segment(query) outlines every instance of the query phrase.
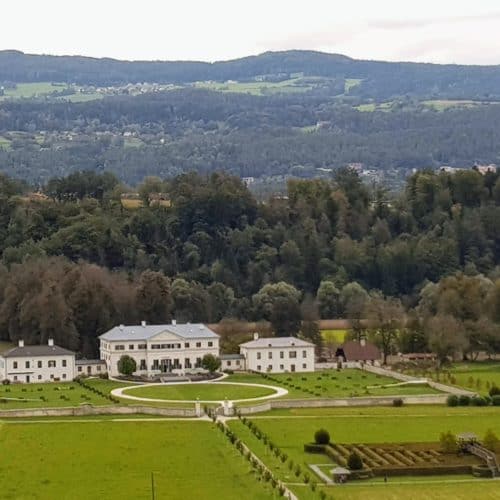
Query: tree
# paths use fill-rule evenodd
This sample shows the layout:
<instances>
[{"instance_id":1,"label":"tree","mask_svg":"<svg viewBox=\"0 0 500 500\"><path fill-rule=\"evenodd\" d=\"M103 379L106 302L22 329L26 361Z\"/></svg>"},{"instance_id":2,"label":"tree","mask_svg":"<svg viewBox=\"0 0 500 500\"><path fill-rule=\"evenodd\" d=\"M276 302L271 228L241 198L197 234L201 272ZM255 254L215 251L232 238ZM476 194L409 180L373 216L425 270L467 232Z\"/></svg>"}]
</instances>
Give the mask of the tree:
<instances>
[{"instance_id":1,"label":"tree","mask_svg":"<svg viewBox=\"0 0 500 500\"><path fill-rule=\"evenodd\" d=\"M317 299L321 318L328 319L337 318L340 311L340 292L332 281L325 280L321 282L317 292Z\"/></svg>"},{"instance_id":2,"label":"tree","mask_svg":"<svg viewBox=\"0 0 500 500\"><path fill-rule=\"evenodd\" d=\"M386 298L380 295L375 295L369 301L366 307L366 317L370 334L376 344L381 348L383 355L383 361L386 365L388 355L392 353L397 344L399 334L404 326L405 317L403 308L400 301L394 298Z\"/></svg>"},{"instance_id":3,"label":"tree","mask_svg":"<svg viewBox=\"0 0 500 500\"><path fill-rule=\"evenodd\" d=\"M316 345L316 353L319 357L322 351L323 339L319 327L317 306L315 300L309 295L306 296L301 306L302 322L300 330L301 337L308 341Z\"/></svg>"},{"instance_id":4,"label":"tree","mask_svg":"<svg viewBox=\"0 0 500 500\"><path fill-rule=\"evenodd\" d=\"M484 447L491 451L496 452L500 449L500 441L497 435L490 429L488 429L483 439L483 443Z\"/></svg>"},{"instance_id":5,"label":"tree","mask_svg":"<svg viewBox=\"0 0 500 500\"><path fill-rule=\"evenodd\" d=\"M129 376L133 374L137 369L137 365L135 360L131 357L127 355L122 355L119 360L118 363L118 371L122 374L126 376Z\"/></svg>"},{"instance_id":6,"label":"tree","mask_svg":"<svg viewBox=\"0 0 500 500\"><path fill-rule=\"evenodd\" d=\"M362 321L365 311L367 301L368 303L369 296L365 289L357 282L352 282L345 285L342 289L340 295L340 302L345 316L349 321L355 337L359 340L361 339L363 329L361 319Z\"/></svg>"},{"instance_id":7,"label":"tree","mask_svg":"<svg viewBox=\"0 0 500 500\"><path fill-rule=\"evenodd\" d=\"M139 318L150 321L155 324L160 324L168 322L171 318L172 304L173 306L170 285L170 281L161 272L148 271L144 271L140 276L136 294L136 307Z\"/></svg>"},{"instance_id":8,"label":"tree","mask_svg":"<svg viewBox=\"0 0 500 500\"><path fill-rule=\"evenodd\" d=\"M456 353L467 349L467 342L462 324L455 318L449 315L439 315L429 319L425 323L429 338L429 349L436 354L438 363L438 368Z\"/></svg>"},{"instance_id":9,"label":"tree","mask_svg":"<svg viewBox=\"0 0 500 500\"><path fill-rule=\"evenodd\" d=\"M290 297L278 297L273 303L270 321L276 336L281 337L290 336L294 336L298 333L301 326L301 320L300 307L297 301Z\"/></svg>"},{"instance_id":10,"label":"tree","mask_svg":"<svg viewBox=\"0 0 500 500\"><path fill-rule=\"evenodd\" d=\"M203 368L207 370L211 373L213 373L219 369L221 365L221 362L219 358L209 353L210 354L205 354L202 359L201 365L202 367Z\"/></svg>"},{"instance_id":11,"label":"tree","mask_svg":"<svg viewBox=\"0 0 500 500\"><path fill-rule=\"evenodd\" d=\"M441 448L444 453L456 453L458 449L457 439L456 436L449 431L440 434L440 444Z\"/></svg>"}]
</instances>

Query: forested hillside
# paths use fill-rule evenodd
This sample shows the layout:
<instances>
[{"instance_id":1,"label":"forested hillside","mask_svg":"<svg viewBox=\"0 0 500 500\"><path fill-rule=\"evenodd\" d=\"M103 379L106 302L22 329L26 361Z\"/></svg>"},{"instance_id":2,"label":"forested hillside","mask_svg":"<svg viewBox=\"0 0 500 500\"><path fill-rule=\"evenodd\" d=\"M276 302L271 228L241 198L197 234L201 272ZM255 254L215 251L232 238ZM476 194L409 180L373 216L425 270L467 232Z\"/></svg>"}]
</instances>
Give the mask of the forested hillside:
<instances>
[{"instance_id":1,"label":"forested hillside","mask_svg":"<svg viewBox=\"0 0 500 500\"><path fill-rule=\"evenodd\" d=\"M114 324L144 319L156 323L169 320L214 322L229 317L253 320L270 319L277 333L298 331L301 318L380 317L377 311L384 308L397 318L400 332L407 313L410 336L399 337L399 349L428 349L430 328L422 330L422 322L438 316L434 331L442 333L442 326L453 319L461 334L453 340L471 349L479 348L473 333L481 326L483 348L497 349L500 260L500 181L497 174L482 175L472 170L449 175L423 171L411 176L402 195L392 197L382 188L368 189L353 170L340 169L331 180L290 180L287 195L259 204L239 179L218 172L207 177L189 173L170 180L147 179L139 188L145 206L129 210L119 201L123 188L112 174L79 173L49 182L45 188L47 198L26 196L27 185L2 177L0 202L2 266L0 270L0 332L2 339L42 341L53 335L59 343L94 355L97 336ZM169 199L169 205L148 204L153 194L161 192Z\"/></svg>"}]
</instances>

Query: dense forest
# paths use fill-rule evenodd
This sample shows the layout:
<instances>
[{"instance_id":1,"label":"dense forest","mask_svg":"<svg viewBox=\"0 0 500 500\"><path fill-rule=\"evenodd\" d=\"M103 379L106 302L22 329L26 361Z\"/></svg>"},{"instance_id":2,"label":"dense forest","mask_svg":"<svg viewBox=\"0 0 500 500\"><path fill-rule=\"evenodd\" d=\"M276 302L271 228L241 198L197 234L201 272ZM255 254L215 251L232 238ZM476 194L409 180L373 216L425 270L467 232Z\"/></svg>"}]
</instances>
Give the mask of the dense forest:
<instances>
[{"instance_id":1,"label":"dense forest","mask_svg":"<svg viewBox=\"0 0 500 500\"><path fill-rule=\"evenodd\" d=\"M189 88L135 96L118 96L80 103L26 99L0 101L0 169L9 175L43 185L52 177L80 170L110 171L129 184L137 184L147 175L170 177L192 170L204 173L222 170L244 177L287 176L306 178L320 176L324 170L335 169L357 161L382 176L394 172L400 187L413 168L435 168L444 164L470 167L476 162L497 163L500 156L500 106L496 104L436 111L414 101L395 102L390 110L361 111L351 106L332 101L330 97L306 93L259 96Z\"/></svg>"},{"instance_id":2,"label":"dense forest","mask_svg":"<svg viewBox=\"0 0 500 500\"><path fill-rule=\"evenodd\" d=\"M451 174L419 171L408 179L404 192L392 197L381 187L368 188L352 169L339 169L330 180L289 180L287 197L277 197L259 203L238 178L220 172L207 175L188 173L169 179L148 178L138 187L144 206L129 210L121 204L122 185L111 173L80 172L48 182L44 187L46 196L27 196L28 186L5 176L0 179L0 201L2 265L0 269L0 334L3 341L24 338L30 342L42 342L53 335L57 342L87 355L96 354L96 337L114 324L144 320L156 323L169 320L214 322L229 318L270 321L277 335L298 332L318 340L315 319L345 317L352 319L355 333L361 317L386 355L395 350L425 351L431 348L444 358L457 347L472 355L479 350L494 352L500 348L500 180L497 174L482 175L472 169ZM169 198L169 205L150 202L159 191Z\"/></svg>"},{"instance_id":3,"label":"dense forest","mask_svg":"<svg viewBox=\"0 0 500 500\"><path fill-rule=\"evenodd\" d=\"M298 50L281 52L271 52L230 61L222 61L213 63L182 61L178 62L144 61L123 61L74 56L29 55L18 51L0 51L0 82L35 82L48 81L100 85L113 85L134 82L156 82L185 83L210 80L222 81L229 80L243 80L269 74L287 76L296 73L302 73L306 76L338 77L362 80L361 84L352 90L352 94L379 99L387 99L407 94L428 98L432 97L470 99L500 98L500 68L496 66L468 66L355 60L341 55Z\"/></svg>"}]
</instances>

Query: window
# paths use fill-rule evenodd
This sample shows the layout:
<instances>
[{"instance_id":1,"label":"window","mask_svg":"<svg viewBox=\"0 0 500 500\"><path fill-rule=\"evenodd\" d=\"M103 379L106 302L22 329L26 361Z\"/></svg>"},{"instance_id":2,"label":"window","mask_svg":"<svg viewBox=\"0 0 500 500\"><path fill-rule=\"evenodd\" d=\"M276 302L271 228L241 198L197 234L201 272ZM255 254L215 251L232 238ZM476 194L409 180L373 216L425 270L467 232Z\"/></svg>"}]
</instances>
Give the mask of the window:
<instances>
[{"instance_id":1,"label":"window","mask_svg":"<svg viewBox=\"0 0 500 500\"><path fill-rule=\"evenodd\" d=\"M125 346L123 345L115 345L115 350L124 350L125 348Z\"/></svg>"},{"instance_id":2,"label":"window","mask_svg":"<svg viewBox=\"0 0 500 500\"><path fill-rule=\"evenodd\" d=\"M18 364L15 360L13 363L13 368L16 369L18 368Z\"/></svg>"},{"instance_id":3,"label":"window","mask_svg":"<svg viewBox=\"0 0 500 500\"><path fill-rule=\"evenodd\" d=\"M62 367L67 367L67 360L63 359L62 362Z\"/></svg>"},{"instance_id":4,"label":"window","mask_svg":"<svg viewBox=\"0 0 500 500\"><path fill-rule=\"evenodd\" d=\"M152 344L151 347L153 349L160 349L161 347L161 345L159 344Z\"/></svg>"},{"instance_id":5,"label":"window","mask_svg":"<svg viewBox=\"0 0 500 500\"><path fill-rule=\"evenodd\" d=\"M129 350L134 350L134 345L133 344L129 344Z\"/></svg>"},{"instance_id":6,"label":"window","mask_svg":"<svg viewBox=\"0 0 500 500\"><path fill-rule=\"evenodd\" d=\"M138 344L138 349L147 349L147 344Z\"/></svg>"},{"instance_id":7,"label":"window","mask_svg":"<svg viewBox=\"0 0 500 500\"><path fill-rule=\"evenodd\" d=\"M303 369L307 369L307 365L305 362L302 366Z\"/></svg>"},{"instance_id":8,"label":"window","mask_svg":"<svg viewBox=\"0 0 500 500\"><path fill-rule=\"evenodd\" d=\"M186 342L184 345L185 348L189 348L190 347L190 343Z\"/></svg>"},{"instance_id":9,"label":"window","mask_svg":"<svg viewBox=\"0 0 500 500\"><path fill-rule=\"evenodd\" d=\"M272 371L272 365L268 365L267 370L267 371L271 372L269 371Z\"/></svg>"},{"instance_id":10,"label":"window","mask_svg":"<svg viewBox=\"0 0 500 500\"><path fill-rule=\"evenodd\" d=\"M101 367L99 364L97 367L97 371L101 371Z\"/></svg>"},{"instance_id":11,"label":"window","mask_svg":"<svg viewBox=\"0 0 500 500\"><path fill-rule=\"evenodd\" d=\"M52 374L50 374L50 378L51 380L54 379L54 375Z\"/></svg>"},{"instance_id":12,"label":"window","mask_svg":"<svg viewBox=\"0 0 500 500\"><path fill-rule=\"evenodd\" d=\"M231 362L229 359L227 362L227 366L231 366Z\"/></svg>"},{"instance_id":13,"label":"window","mask_svg":"<svg viewBox=\"0 0 500 500\"><path fill-rule=\"evenodd\" d=\"M78 372L82 372L82 366L78 366Z\"/></svg>"},{"instance_id":14,"label":"window","mask_svg":"<svg viewBox=\"0 0 500 500\"><path fill-rule=\"evenodd\" d=\"M201 365L202 359L198 357L197 356L196 361L195 367L197 368L201 367Z\"/></svg>"},{"instance_id":15,"label":"window","mask_svg":"<svg viewBox=\"0 0 500 500\"><path fill-rule=\"evenodd\" d=\"M261 358L261 352L257 352L257 359L260 360Z\"/></svg>"},{"instance_id":16,"label":"window","mask_svg":"<svg viewBox=\"0 0 500 500\"><path fill-rule=\"evenodd\" d=\"M27 361L25 363L25 368L28 369L30 368L30 363L31 362Z\"/></svg>"},{"instance_id":17,"label":"window","mask_svg":"<svg viewBox=\"0 0 500 500\"><path fill-rule=\"evenodd\" d=\"M302 356L303 358L307 358L307 351L305 350L302 351Z\"/></svg>"},{"instance_id":18,"label":"window","mask_svg":"<svg viewBox=\"0 0 500 500\"><path fill-rule=\"evenodd\" d=\"M42 361L38 361L37 364L38 368L42 368Z\"/></svg>"},{"instance_id":19,"label":"window","mask_svg":"<svg viewBox=\"0 0 500 500\"><path fill-rule=\"evenodd\" d=\"M55 368L56 366L56 361L54 360L49 360L48 363L48 367L51 368Z\"/></svg>"},{"instance_id":20,"label":"window","mask_svg":"<svg viewBox=\"0 0 500 500\"><path fill-rule=\"evenodd\" d=\"M156 359L154 361L153 359L153 364L152 369L154 370L158 370L159 368L159 361L160 360Z\"/></svg>"},{"instance_id":21,"label":"window","mask_svg":"<svg viewBox=\"0 0 500 500\"><path fill-rule=\"evenodd\" d=\"M290 351L289 354L289 358L293 359L297 357L297 352L295 351Z\"/></svg>"},{"instance_id":22,"label":"window","mask_svg":"<svg viewBox=\"0 0 500 500\"><path fill-rule=\"evenodd\" d=\"M257 371L261 371L261 365L257 365Z\"/></svg>"},{"instance_id":23,"label":"window","mask_svg":"<svg viewBox=\"0 0 500 500\"><path fill-rule=\"evenodd\" d=\"M211 341L208 342L208 347L213 347L213 342Z\"/></svg>"},{"instance_id":24,"label":"window","mask_svg":"<svg viewBox=\"0 0 500 500\"><path fill-rule=\"evenodd\" d=\"M196 345L197 348L200 348L201 346L201 342L197 342Z\"/></svg>"},{"instance_id":25,"label":"window","mask_svg":"<svg viewBox=\"0 0 500 500\"><path fill-rule=\"evenodd\" d=\"M17 381L18 379L17 375L14 375L13 379L15 380L13 381Z\"/></svg>"},{"instance_id":26,"label":"window","mask_svg":"<svg viewBox=\"0 0 500 500\"><path fill-rule=\"evenodd\" d=\"M273 358L272 351L269 351L268 354L268 359L272 359Z\"/></svg>"},{"instance_id":27,"label":"window","mask_svg":"<svg viewBox=\"0 0 500 500\"><path fill-rule=\"evenodd\" d=\"M66 375L64 372L62 375L63 380L64 379L66 379Z\"/></svg>"},{"instance_id":28,"label":"window","mask_svg":"<svg viewBox=\"0 0 500 500\"><path fill-rule=\"evenodd\" d=\"M147 368L146 364L146 360L145 359L141 359L140 363L139 370L146 370ZM100 367L97 368L100 370Z\"/></svg>"},{"instance_id":29,"label":"window","mask_svg":"<svg viewBox=\"0 0 500 500\"><path fill-rule=\"evenodd\" d=\"M284 359L284 352L282 351L280 351L280 359Z\"/></svg>"},{"instance_id":30,"label":"window","mask_svg":"<svg viewBox=\"0 0 500 500\"><path fill-rule=\"evenodd\" d=\"M280 364L280 370L284 370L284 365L282 364Z\"/></svg>"},{"instance_id":31,"label":"window","mask_svg":"<svg viewBox=\"0 0 500 500\"><path fill-rule=\"evenodd\" d=\"M39 374L37 378L39 379L37 380L39 380L43 379L42 378L41 374L40 376Z\"/></svg>"},{"instance_id":32,"label":"window","mask_svg":"<svg viewBox=\"0 0 500 500\"><path fill-rule=\"evenodd\" d=\"M184 362L184 366L187 370L188 369L192 368L190 358L185 358Z\"/></svg>"}]
</instances>

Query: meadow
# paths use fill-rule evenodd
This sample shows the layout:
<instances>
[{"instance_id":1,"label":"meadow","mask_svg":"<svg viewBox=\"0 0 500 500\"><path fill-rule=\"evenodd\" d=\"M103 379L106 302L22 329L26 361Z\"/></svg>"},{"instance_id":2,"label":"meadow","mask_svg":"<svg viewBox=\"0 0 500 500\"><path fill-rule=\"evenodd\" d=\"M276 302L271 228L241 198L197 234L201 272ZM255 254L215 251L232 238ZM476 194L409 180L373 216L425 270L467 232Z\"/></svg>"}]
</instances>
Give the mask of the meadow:
<instances>
[{"instance_id":1,"label":"meadow","mask_svg":"<svg viewBox=\"0 0 500 500\"><path fill-rule=\"evenodd\" d=\"M281 386L290 391L284 398L291 399L316 398L320 397L329 398L336 398L370 396L392 396L426 394L435 394L439 392L426 385L413 385L393 387L384 387L372 388L372 386L381 386L400 382L398 380L355 369L344 369L340 371L332 369L323 371L307 373L285 373L268 375L252 374L233 374L226 381L257 383Z\"/></svg>"},{"instance_id":2,"label":"meadow","mask_svg":"<svg viewBox=\"0 0 500 500\"><path fill-rule=\"evenodd\" d=\"M454 364L449 370L450 374L455 380L455 384L466 388L476 390L481 393L487 394L490 387L493 385L500 387L500 362L493 362L484 361L480 362L467 362Z\"/></svg>"},{"instance_id":3,"label":"meadow","mask_svg":"<svg viewBox=\"0 0 500 500\"><path fill-rule=\"evenodd\" d=\"M205 88L211 90L223 92L246 93L254 95L262 95L279 93L305 92L312 89L311 84L300 83L300 78L292 78L292 79L276 82L257 81L245 82L198 82L194 85L199 88Z\"/></svg>"},{"instance_id":4,"label":"meadow","mask_svg":"<svg viewBox=\"0 0 500 500\"><path fill-rule=\"evenodd\" d=\"M0 481L2 485L2 500L51 500L55 498L76 500L94 498L110 500L129 498L148 500L152 498L152 476L154 481L156 498L170 500L192 498L231 500L238 497L260 500L273 498L269 484L258 482L248 463L219 431L211 423L171 421L167 422L94 422L89 420L81 422L57 422L30 424L3 423L0 429L0 448L5 458L0 468Z\"/></svg>"},{"instance_id":5,"label":"meadow","mask_svg":"<svg viewBox=\"0 0 500 500\"><path fill-rule=\"evenodd\" d=\"M4 96L0 98L0 99L11 98L26 98L37 97L50 94L54 92L59 92L66 88L66 84L54 84L50 82L37 82L33 83L18 83L14 89L6 88L4 92Z\"/></svg>"}]
</instances>

